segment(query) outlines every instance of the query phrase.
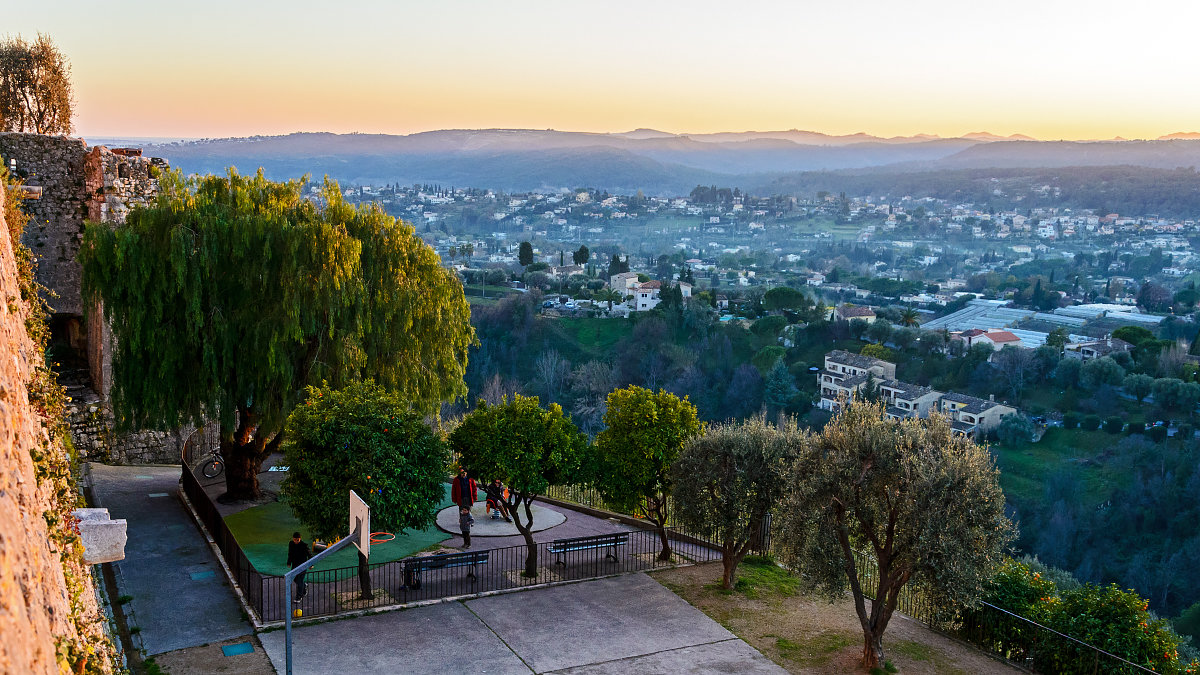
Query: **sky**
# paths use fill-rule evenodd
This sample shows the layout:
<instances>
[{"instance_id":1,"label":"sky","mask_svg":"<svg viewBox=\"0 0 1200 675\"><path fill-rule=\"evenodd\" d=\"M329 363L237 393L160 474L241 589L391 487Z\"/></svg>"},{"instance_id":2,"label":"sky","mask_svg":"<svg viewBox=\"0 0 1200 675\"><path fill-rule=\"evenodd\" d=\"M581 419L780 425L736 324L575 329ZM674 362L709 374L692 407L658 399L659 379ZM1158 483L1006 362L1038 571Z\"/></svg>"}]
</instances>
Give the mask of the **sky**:
<instances>
[{"instance_id":1,"label":"sky","mask_svg":"<svg viewBox=\"0 0 1200 675\"><path fill-rule=\"evenodd\" d=\"M47 33L71 61L76 103L75 133L87 137L233 137L315 131L405 134L447 128L524 128L611 132L647 127L677 133L796 129L836 134L863 132L884 137L923 133L952 136L979 131L1025 134L1043 139L1152 138L1175 132L1200 131L1200 51L1194 45L1200 2L1019 0L989 3L938 0L814 2L605 1L492 2L456 0L319 3L302 0L207 0L203 2L45 0L6 7L1 35Z\"/></svg>"}]
</instances>

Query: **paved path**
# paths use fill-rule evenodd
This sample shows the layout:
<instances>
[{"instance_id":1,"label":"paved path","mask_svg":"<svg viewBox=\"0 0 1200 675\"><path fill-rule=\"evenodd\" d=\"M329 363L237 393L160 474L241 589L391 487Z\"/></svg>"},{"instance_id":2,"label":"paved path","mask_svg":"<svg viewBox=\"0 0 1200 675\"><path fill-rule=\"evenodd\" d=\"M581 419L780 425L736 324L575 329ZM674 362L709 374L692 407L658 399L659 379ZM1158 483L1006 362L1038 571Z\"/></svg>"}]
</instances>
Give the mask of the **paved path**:
<instances>
[{"instance_id":1,"label":"paved path","mask_svg":"<svg viewBox=\"0 0 1200 675\"><path fill-rule=\"evenodd\" d=\"M97 505L108 509L112 518L125 518L129 524L125 559L114 564L120 592L134 598L124 608L132 626L138 626L147 656L251 634L252 628L242 617L242 610L215 556L178 497L180 470L179 466L110 466L92 463L91 467L92 489Z\"/></svg>"},{"instance_id":2,"label":"paved path","mask_svg":"<svg viewBox=\"0 0 1200 675\"><path fill-rule=\"evenodd\" d=\"M293 664L296 675L328 672L441 674L463 672L509 675L549 674L604 675L623 673L736 673L782 675L784 671L718 624L643 573L598 580L298 627L295 631ZM265 650L280 673L284 670L284 631L276 631L260 635Z\"/></svg>"}]
</instances>

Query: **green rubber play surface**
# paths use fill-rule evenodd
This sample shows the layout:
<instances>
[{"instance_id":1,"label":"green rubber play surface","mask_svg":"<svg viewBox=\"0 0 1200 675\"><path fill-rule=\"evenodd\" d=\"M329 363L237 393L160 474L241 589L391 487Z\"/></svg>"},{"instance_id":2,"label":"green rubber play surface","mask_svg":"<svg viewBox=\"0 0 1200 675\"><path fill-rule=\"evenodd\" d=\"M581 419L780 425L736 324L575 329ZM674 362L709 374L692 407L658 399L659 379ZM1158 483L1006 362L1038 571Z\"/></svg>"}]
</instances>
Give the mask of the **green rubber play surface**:
<instances>
[{"instance_id":1,"label":"green rubber play surface","mask_svg":"<svg viewBox=\"0 0 1200 675\"><path fill-rule=\"evenodd\" d=\"M311 543L311 536L293 515L286 503L279 501L251 508L226 517L225 522L255 569L264 574L283 576L287 571L287 546L294 531L300 530L306 542ZM427 530L397 532L394 541L371 545L371 564L399 560L448 539L452 536L431 525ZM337 552L316 566L313 570L326 570L357 567L357 551L352 545ZM446 483L444 497L437 510L453 505L450 499L450 485Z\"/></svg>"}]
</instances>

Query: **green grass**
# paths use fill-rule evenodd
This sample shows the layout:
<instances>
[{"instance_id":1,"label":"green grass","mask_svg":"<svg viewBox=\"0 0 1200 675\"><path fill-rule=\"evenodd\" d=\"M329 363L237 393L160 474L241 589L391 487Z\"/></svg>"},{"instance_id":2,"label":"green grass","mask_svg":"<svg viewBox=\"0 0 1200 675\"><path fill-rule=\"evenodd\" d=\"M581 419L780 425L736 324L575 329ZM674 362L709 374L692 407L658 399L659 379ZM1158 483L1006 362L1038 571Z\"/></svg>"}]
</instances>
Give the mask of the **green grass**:
<instances>
[{"instance_id":1,"label":"green grass","mask_svg":"<svg viewBox=\"0 0 1200 675\"><path fill-rule=\"evenodd\" d=\"M733 591L721 591L739 593L750 599L789 597L797 595L800 589L800 579L777 565L768 558L757 556L747 556L736 570L736 578ZM719 590L719 583L713 586Z\"/></svg>"},{"instance_id":2,"label":"green grass","mask_svg":"<svg viewBox=\"0 0 1200 675\"><path fill-rule=\"evenodd\" d=\"M1083 499L1097 503L1103 500L1113 485L1122 479L1105 466L1106 456L1122 437L1101 431L1087 431L1076 429L1050 428L1039 442L1012 447L997 444L993 446L997 453L1001 485L1006 494L1023 503L1038 502L1044 498L1044 483L1047 477L1059 471L1066 471L1080 478Z\"/></svg>"},{"instance_id":3,"label":"green grass","mask_svg":"<svg viewBox=\"0 0 1200 675\"><path fill-rule=\"evenodd\" d=\"M914 641L900 641L890 646L888 650L897 653L915 661L935 661L937 654L930 646Z\"/></svg>"},{"instance_id":4,"label":"green grass","mask_svg":"<svg viewBox=\"0 0 1200 675\"><path fill-rule=\"evenodd\" d=\"M226 518L225 522L255 569L264 574L283 575L289 570L287 563L287 545L293 532L298 530L305 534L305 541L311 543L307 530L295 518L285 502L280 501L266 504L241 511ZM432 526L422 531L398 533L394 541L371 545L371 563L386 562L403 558L451 538L451 535ZM337 552L316 566L315 571L357 567L357 550L351 546ZM443 500L438 510L452 505L449 496L450 487L447 483Z\"/></svg>"},{"instance_id":5,"label":"green grass","mask_svg":"<svg viewBox=\"0 0 1200 675\"><path fill-rule=\"evenodd\" d=\"M804 666L819 666L828 663L833 655L845 648L855 644L855 639L847 634L834 632L824 632L798 641L776 636L775 647L783 658Z\"/></svg>"}]
</instances>

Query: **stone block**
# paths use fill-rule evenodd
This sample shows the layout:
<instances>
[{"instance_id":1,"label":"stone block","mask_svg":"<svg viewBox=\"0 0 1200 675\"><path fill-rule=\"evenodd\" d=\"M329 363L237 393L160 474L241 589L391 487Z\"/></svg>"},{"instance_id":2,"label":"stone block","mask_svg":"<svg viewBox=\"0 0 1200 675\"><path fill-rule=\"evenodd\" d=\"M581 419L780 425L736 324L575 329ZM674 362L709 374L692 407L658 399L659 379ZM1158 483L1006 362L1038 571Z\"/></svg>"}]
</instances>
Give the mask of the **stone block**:
<instances>
[{"instance_id":1,"label":"stone block","mask_svg":"<svg viewBox=\"0 0 1200 675\"><path fill-rule=\"evenodd\" d=\"M107 509L103 508L76 509L73 513L79 520L78 526L84 550L84 563L95 564L123 560L125 556L124 550L127 542L127 523L125 519L111 519Z\"/></svg>"}]
</instances>

